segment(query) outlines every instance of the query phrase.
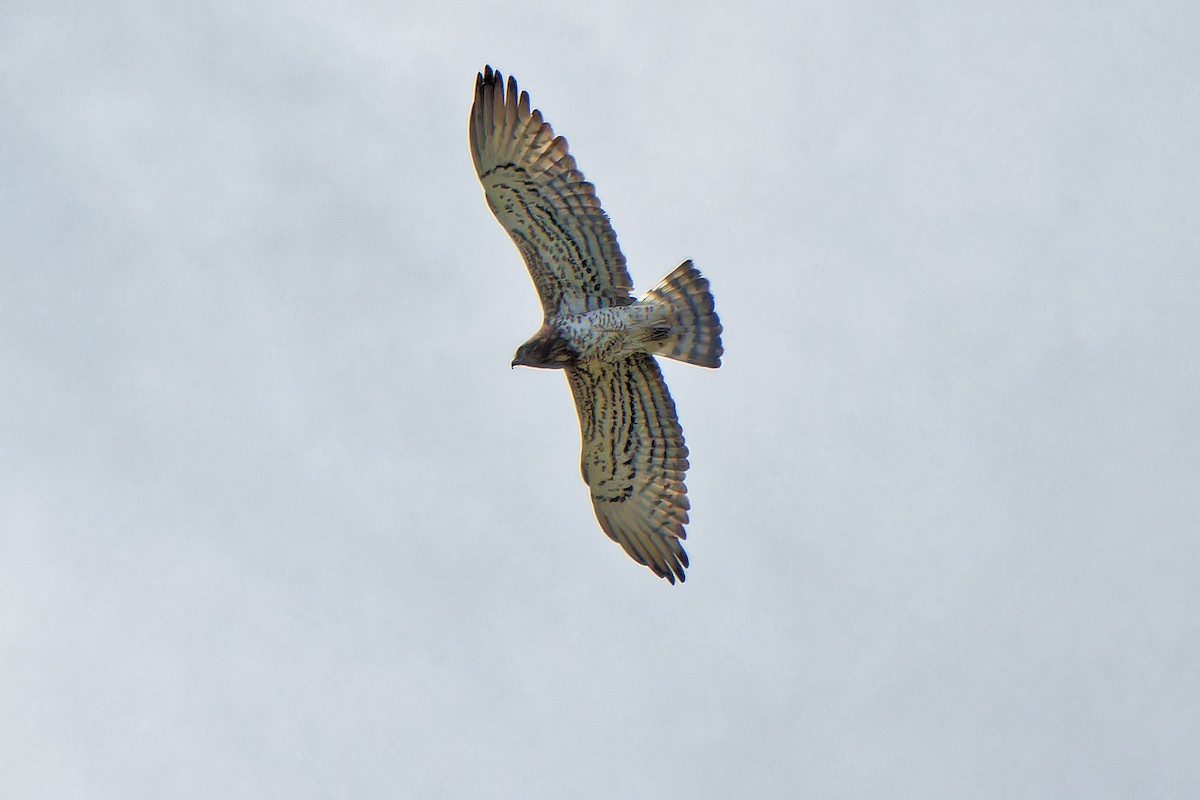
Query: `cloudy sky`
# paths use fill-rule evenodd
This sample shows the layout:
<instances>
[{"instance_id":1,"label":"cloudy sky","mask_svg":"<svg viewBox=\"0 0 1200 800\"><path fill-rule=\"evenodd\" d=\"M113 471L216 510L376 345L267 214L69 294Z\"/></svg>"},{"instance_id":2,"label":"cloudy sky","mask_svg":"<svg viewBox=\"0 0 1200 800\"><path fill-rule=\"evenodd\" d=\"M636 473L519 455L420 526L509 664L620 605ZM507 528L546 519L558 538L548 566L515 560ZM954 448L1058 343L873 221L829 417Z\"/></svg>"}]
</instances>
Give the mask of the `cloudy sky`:
<instances>
[{"instance_id":1,"label":"cloudy sky","mask_svg":"<svg viewBox=\"0 0 1200 800\"><path fill-rule=\"evenodd\" d=\"M1196 797L1200 790L1200 123L1200 13L1191 2L646 4L492 3L6 0L0 7L0 794L14 798ZM466 124L476 73L486 62L516 76L574 152L613 219L639 293L689 256L712 281L728 354L720 371L664 364L692 452L689 581L673 588L630 560L599 531L578 473L578 424L561 374L508 368L513 351L540 323L539 303L516 251L488 211L467 153Z\"/></svg>"}]
</instances>

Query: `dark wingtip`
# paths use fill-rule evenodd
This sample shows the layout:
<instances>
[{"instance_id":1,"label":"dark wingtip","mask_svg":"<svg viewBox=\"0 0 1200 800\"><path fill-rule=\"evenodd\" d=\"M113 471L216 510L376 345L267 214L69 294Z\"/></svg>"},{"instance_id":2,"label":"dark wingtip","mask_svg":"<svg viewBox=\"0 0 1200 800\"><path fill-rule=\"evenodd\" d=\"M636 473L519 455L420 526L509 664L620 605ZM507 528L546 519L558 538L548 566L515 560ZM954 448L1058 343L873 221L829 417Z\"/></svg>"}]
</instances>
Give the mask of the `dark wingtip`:
<instances>
[{"instance_id":1,"label":"dark wingtip","mask_svg":"<svg viewBox=\"0 0 1200 800\"><path fill-rule=\"evenodd\" d=\"M677 580L681 584L686 582L686 578L685 569L690 566L686 552L680 549L673 559L667 561L665 567L652 567L652 569L658 576L666 579L671 585L675 585Z\"/></svg>"}]
</instances>

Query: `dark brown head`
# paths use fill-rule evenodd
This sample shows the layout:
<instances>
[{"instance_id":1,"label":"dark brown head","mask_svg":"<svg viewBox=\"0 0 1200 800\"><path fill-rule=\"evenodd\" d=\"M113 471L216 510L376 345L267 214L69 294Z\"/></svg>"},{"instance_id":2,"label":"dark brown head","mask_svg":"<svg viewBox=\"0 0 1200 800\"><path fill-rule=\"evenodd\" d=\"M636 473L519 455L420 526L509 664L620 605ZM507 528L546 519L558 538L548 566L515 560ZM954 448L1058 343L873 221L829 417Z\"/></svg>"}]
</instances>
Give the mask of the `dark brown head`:
<instances>
[{"instance_id":1,"label":"dark brown head","mask_svg":"<svg viewBox=\"0 0 1200 800\"><path fill-rule=\"evenodd\" d=\"M520 365L529 367L549 369L563 369L574 364L577 359L577 354L557 330L543 326L533 337L518 348L512 362L513 367Z\"/></svg>"}]
</instances>

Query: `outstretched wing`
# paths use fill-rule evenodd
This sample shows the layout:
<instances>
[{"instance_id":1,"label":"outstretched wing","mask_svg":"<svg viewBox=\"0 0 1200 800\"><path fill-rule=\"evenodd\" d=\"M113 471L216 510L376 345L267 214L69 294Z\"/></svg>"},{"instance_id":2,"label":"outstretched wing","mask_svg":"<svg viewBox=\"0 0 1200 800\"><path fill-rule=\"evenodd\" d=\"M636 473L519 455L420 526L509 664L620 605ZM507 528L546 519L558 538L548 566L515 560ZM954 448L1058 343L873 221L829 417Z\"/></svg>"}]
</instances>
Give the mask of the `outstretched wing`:
<instances>
[{"instance_id":1,"label":"outstretched wing","mask_svg":"<svg viewBox=\"0 0 1200 800\"><path fill-rule=\"evenodd\" d=\"M579 416L582 435L582 475L590 490L595 511L602 529L636 561L673 583L684 580L688 559L680 541L684 540L689 507L684 481L688 454L674 406L656 361L649 355L639 354L618 362L584 362L566 370Z\"/></svg>"},{"instance_id":2,"label":"outstretched wing","mask_svg":"<svg viewBox=\"0 0 1200 800\"><path fill-rule=\"evenodd\" d=\"M538 291L546 317L560 313L578 314L598 308L632 303L632 283L615 235L592 186L577 169L564 138L556 137L537 109L531 112L529 98L509 76L506 92L502 74L488 67L478 75L469 128L470 150L490 208L520 250Z\"/></svg>"}]
</instances>

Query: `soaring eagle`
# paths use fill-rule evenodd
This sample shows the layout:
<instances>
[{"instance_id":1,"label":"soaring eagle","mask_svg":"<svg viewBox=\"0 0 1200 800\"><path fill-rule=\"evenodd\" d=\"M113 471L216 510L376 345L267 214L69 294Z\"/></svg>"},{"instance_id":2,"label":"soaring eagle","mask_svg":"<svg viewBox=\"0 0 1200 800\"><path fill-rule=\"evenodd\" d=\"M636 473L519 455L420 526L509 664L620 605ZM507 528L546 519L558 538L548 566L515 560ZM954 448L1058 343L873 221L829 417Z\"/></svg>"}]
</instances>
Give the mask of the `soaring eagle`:
<instances>
[{"instance_id":1,"label":"soaring eagle","mask_svg":"<svg viewBox=\"0 0 1200 800\"><path fill-rule=\"evenodd\" d=\"M601 528L636 561L672 583L684 580L688 559L682 545L689 506L684 482L688 453L673 403L654 355L712 368L720 366L722 329L706 279L686 260L640 301L631 295L632 283L613 230L592 186L577 168L565 139L556 135L511 76L506 80L489 66L478 75L469 123L470 151L489 206L523 256L542 303L545 318L539 330L517 350L512 365L564 370L577 407L582 437L581 469Z\"/></svg>"}]
</instances>

